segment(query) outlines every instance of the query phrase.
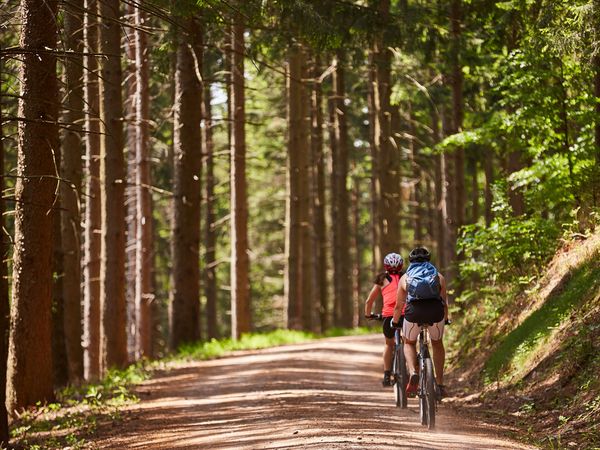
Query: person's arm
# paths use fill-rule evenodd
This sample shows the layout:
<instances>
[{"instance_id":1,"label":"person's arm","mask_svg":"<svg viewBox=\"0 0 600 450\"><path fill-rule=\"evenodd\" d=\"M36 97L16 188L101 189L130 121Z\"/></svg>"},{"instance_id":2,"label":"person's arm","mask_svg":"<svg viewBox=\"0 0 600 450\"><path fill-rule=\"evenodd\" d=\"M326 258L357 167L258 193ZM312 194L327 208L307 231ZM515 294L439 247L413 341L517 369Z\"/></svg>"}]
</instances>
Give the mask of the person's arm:
<instances>
[{"instance_id":1,"label":"person's arm","mask_svg":"<svg viewBox=\"0 0 600 450\"><path fill-rule=\"evenodd\" d=\"M406 300L406 275L403 275L399 281L398 285L396 303L395 307L392 321L397 324L399 321L403 311Z\"/></svg>"},{"instance_id":2,"label":"person's arm","mask_svg":"<svg viewBox=\"0 0 600 450\"><path fill-rule=\"evenodd\" d=\"M374 284L371 290L365 303L365 317L369 317L370 316L372 312L372 308L373 304L379 293L381 289L380 285Z\"/></svg>"},{"instance_id":3,"label":"person's arm","mask_svg":"<svg viewBox=\"0 0 600 450\"><path fill-rule=\"evenodd\" d=\"M440 296L444 305L444 320L447 321L448 319L448 304L447 297L446 282L445 277L441 274L439 274L440 284Z\"/></svg>"}]
</instances>

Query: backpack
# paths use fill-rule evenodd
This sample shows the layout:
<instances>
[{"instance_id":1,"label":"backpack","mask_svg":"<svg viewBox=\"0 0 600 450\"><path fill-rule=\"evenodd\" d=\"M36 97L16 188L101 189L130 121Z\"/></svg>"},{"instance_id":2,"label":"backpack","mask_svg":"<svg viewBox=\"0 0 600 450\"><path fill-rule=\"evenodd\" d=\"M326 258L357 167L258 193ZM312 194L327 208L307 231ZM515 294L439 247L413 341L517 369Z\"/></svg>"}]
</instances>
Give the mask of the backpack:
<instances>
[{"instance_id":1,"label":"backpack","mask_svg":"<svg viewBox=\"0 0 600 450\"><path fill-rule=\"evenodd\" d=\"M421 262L417 263L411 263L406 272L406 280L408 297L408 301L438 298L440 297L441 287L440 281L437 269L430 262Z\"/></svg>"}]
</instances>

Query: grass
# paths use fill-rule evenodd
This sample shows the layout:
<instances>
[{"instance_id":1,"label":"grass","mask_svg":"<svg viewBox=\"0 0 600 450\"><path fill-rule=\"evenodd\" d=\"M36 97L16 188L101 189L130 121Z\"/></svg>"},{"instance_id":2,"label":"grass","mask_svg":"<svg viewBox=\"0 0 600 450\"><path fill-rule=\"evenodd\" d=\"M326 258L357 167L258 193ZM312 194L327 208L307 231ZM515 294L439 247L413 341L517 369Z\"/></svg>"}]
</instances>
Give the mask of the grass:
<instances>
[{"instance_id":1,"label":"grass","mask_svg":"<svg viewBox=\"0 0 600 450\"><path fill-rule=\"evenodd\" d=\"M325 337L330 337L365 334L372 333L373 329L365 327L350 329L333 328L322 335L304 331L288 330L276 330L265 333L251 333L242 335L240 339L234 340L228 338L219 340L213 339L211 341L181 346L172 359L190 359L203 360L216 358L224 356L234 351L247 350L253 350L278 346L285 345L302 343Z\"/></svg>"},{"instance_id":2,"label":"grass","mask_svg":"<svg viewBox=\"0 0 600 450\"><path fill-rule=\"evenodd\" d=\"M600 286L600 265L592 259L576 269L561 293L553 298L549 299L503 339L487 361L484 370L485 382L489 383L499 379L517 376L530 357L540 351L560 325L569 318L575 309L588 298Z\"/></svg>"}]
</instances>

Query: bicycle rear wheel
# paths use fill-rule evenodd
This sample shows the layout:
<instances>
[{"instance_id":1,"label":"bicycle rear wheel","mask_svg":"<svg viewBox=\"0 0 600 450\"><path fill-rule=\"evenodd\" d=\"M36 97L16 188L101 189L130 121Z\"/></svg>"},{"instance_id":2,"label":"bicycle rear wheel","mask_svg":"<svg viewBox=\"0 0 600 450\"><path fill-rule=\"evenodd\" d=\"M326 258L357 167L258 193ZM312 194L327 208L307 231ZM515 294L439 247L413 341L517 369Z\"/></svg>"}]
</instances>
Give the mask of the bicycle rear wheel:
<instances>
[{"instance_id":1,"label":"bicycle rear wheel","mask_svg":"<svg viewBox=\"0 0 600 450\"><path fill-rule=\"evenodd\" d=\"M428 425L428 406L426 396L426 386L427 370L425 365L422 359L420 359L419 387L418 395L419 397L419 409L421 425Z\"/></svg>"},{"instance_id":2,"label":"bicycle rear wheel","mask_svg":"<svg viewBox=\"0 0 600 450\"><path fill-rule=\"evenodd\" d=\"M425 393L424 398L426 403L427 415L427 424L429 430L434 429L435 425L436 405L436 401L435 382L434 375L433 366L431 358L427 358L425 361L426 374L425 381Z\"/></svg>"},{"instance_id":3,"label":"bicycle rear wheel","mask_svg":"<svg viewBox=\"0 0 600 450\"><path fill-rule=\"evenodd\" d=\"M406 388L408 381L408 375L405 358L402 346L398 346L395 351L394 364L393 368L394 372L395 382L394 387L396 403L396 407L407 408L407 401Z\"/></svg>"}]
</instances>

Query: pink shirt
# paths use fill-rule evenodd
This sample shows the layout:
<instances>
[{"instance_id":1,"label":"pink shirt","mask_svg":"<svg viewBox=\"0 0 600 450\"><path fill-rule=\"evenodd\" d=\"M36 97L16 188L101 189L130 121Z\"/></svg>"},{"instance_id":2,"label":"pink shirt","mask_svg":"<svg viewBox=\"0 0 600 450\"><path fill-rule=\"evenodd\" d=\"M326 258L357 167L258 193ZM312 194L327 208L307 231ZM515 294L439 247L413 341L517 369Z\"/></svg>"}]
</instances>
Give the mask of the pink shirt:
<instances>
[{"instance_id":1,"label":"pink shirt","mask_svg":"<svg viewBox=\"0 0 600 450\"><path fill-rule=\"evenodd\" d=\"M391 274L389 275L392 279L389 283L381 289L383 300L382 316L385 317L394 315L393 314L396 303L398 285L401 275L399 274Z\"/></svg>"}]
</instances>

